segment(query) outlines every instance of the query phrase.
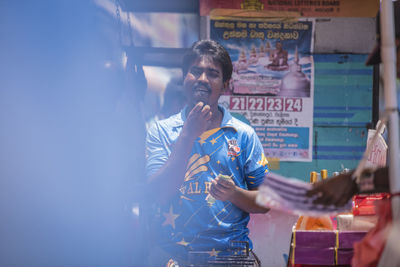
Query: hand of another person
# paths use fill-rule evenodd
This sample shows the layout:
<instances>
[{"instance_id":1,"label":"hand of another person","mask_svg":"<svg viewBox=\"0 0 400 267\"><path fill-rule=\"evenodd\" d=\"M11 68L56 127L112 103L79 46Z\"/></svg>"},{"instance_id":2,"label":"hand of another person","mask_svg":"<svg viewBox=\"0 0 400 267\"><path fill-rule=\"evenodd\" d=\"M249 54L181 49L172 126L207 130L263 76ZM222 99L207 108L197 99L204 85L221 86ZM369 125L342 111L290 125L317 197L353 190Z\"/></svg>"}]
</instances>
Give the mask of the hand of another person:
<instances>
[{"instance_id":1,"label":"hand of another person","mask_svg":"<svg viewBox=\"0 0 400 267\"><path fill-rule=\"evenodd\" d=\"M232 179L225 179L221 177L216 177L212 182L210 189L210 194L216 199L223 201L229 201L234 194L236 189L236 185Z\"/></svg>"},{"instance_id":2,"label":"hand of another person","mask_svg":"<svg viewBox=\"0 0 400 267\"><path fill-rule=\"evenodd\" d=\"M202 102L198 102L188 114L183 128L182 133L190 137L195 138L199 136L205 131L206 131L210 124L210 120L212 116L212 112L210 110L210 106L208 105L204 105L204 103Z\"/></svg>"},{"instance_id":3,"label":"hand of another person","mask_svg":"<svg viewBox=\"0 0 400 267\"><path fill-rule=\"evenodd\" d=\"M305 194L309 197L317 196L313 203L316 204L321 204L326 206L330 205L334 205L340 207L345 205L357 191L357 186L355 182L352 178L352 172L351 172L332 177L325 180L317 183L312 186L314 187Z\"/></svg>"}]
</instances>

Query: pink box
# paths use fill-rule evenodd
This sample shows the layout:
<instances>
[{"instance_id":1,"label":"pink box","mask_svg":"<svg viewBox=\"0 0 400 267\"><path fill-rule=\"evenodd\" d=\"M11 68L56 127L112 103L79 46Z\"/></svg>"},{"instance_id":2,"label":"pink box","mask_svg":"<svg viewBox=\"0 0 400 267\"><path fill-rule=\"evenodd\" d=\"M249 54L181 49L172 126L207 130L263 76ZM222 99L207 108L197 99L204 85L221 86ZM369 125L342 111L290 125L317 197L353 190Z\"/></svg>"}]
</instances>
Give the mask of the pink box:
<instances>
[{"instance_id":1,"label":"pink box","mask_svg":"<svg viewBox=\"0 0 400 267\"><path fill-rule=\"evenodd\" d=\"M354 253L353 249L339 249L335 252L337 253L336 258L336 264L339 265L350 265L351 263L352 258Z\"/></svg>"},{"instance_id":2,"label":"pink box","mask_svg":"<svg viewBox=\"0 0 400 267\"><path fill-rule=\"evenodd\" d=\"M336 246L336 231L322 230L319 231L315 230L294 230L293 233L293 240L292 242L294 243L296 247L304 247L325 248L331 248Z\"/></svg>"},{"instance_id":3,"label":"pink box","mask_svg":"<svg viewBox=\"0 0 400 267\"><path fill-rule=\"evenodd\" d=\"M355 242L359 242L362 238L363 239L367 232L363 231L346 231L344 232L338 232L338 246L336 246L340 249L353 249L353 245Z\"/></svg>"},{"instance_id":4,"label":"pink box","mask_svg":"<svg viewBox=\"0 0 400 267\"><path fill-rule=\"evenodd\" d=\"M295 264L299 264L320 265L335 265L335 250L333 247L329 248L302 247L293 247L292 245L291 251L292 249L291 261Z\"/></svg>"}]
</instances>

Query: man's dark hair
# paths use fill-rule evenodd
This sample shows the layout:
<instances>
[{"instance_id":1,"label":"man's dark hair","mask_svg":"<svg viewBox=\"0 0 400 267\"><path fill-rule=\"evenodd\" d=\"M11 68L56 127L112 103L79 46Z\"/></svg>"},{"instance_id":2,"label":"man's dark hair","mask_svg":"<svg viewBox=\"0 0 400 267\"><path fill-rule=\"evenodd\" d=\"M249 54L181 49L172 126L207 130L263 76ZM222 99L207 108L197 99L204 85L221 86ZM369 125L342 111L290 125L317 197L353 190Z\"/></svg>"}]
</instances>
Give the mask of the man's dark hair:
<instances>
[{"instance_id":1,"label":"man's dark hair","mask_svg":"<svg viewBox=\"0 0 400 267\"><path fill-rule=\"evenodd\" d=\"M192 45L191 50L184 56L183 61L182 72L183 70L183 76L186 76L191 65L197 59L202 56L206 56L210 57L213 61L218 63L221 65L223 73L223 82L229 81L231 77L233 68L231 59L228 53L224 47L217 42L212 40L201 40L196 42Z\"/></svg>"}]
</instances>

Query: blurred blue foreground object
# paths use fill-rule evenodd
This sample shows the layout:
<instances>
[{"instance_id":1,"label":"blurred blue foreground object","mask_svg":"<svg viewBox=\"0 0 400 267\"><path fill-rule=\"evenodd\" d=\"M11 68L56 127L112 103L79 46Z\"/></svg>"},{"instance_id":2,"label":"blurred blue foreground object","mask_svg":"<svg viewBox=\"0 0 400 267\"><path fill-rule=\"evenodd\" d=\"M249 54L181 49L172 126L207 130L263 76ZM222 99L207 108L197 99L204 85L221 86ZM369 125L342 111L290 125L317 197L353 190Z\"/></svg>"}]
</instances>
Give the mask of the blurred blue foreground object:
<instances>
[{"instance_id":1,"label":"blurred blue foreground object","mask_svg":"<svg viewBox=\"0 0 400 267\"><path fill-rule=\"evenodd\" d=\"M135 266L138 245L137 216L132 212L135 182L143 178L144 126L139 106L145 85L143 79L121 49L120 38L120 20L104 7L111 6L110 10L115 11L114 1L82 1L78 0L58 1L49 0L31 1L1 0L0 5L0 222L0 266Z\"/></svg>"}]
</instances>

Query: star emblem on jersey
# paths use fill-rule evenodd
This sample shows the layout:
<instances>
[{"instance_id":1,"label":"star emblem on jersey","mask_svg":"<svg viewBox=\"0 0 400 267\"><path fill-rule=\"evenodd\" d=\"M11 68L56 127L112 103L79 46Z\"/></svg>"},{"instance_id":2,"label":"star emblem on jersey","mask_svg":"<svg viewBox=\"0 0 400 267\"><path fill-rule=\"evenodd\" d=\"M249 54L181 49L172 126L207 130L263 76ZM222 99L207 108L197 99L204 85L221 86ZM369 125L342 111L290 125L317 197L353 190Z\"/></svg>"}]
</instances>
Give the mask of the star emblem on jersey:
<instances>
[{"instance_id":1,"label":"star emblem on jersey","mask_svg":"<svg viewBox=\"0 0 400 267\"><path fill-rule=\"evenodd\" d=\"M183 237L182 240L178 242L175 243L179 245L186 246L190 244L190 243L185 241Z\"/></svg>"},{"instance_id":2,"label":"star emblem on jersey","mask_svg":"<svg viewBox=\"0 0 400 267\"><path fill-rule=\"evenodd\" d=\"M162 225L171 225L174 230L175 228L175 221L178 216L179 218L179 214L175 214L173 213L173 209L172 205L171 205L168 213L163 213L165 220Z\"/></svg>"},{"instance_id":3,"label":"star emblem on jersey","mask_svg":"<svg viewBox=\"0 0 400 267\"><path fill-rule=\"evenodd\" d=\"M268 163L268 161L263 152L262 154L262 158L257 163L263 166L267 165Z\"/></svg>"},{"instance_id":4,"label":"star emblem on jersey","mask_svg":"<svg viewBox=\"0 0 400 267\"><path fill-rule=\"evenodd\" d=\"M234 157L238 156L239 152L240 152L240 148L237 143L237 140L235 139L230 139L232 140L228 140L228 150L227 155L230 156L234 156Z\"/></svg>"},{"instance_id":5,"label":"star emblem on jersey","mask_svg":"<svg viewBox=\"0 0 400 267\"><path fill-rule=\"evenodd\" d=\"M211 251L208 251L208 253L210 256L211 257L217 257L219 252L221 251L216 251L214 247Z\"/></svg>"}]
</instances>

